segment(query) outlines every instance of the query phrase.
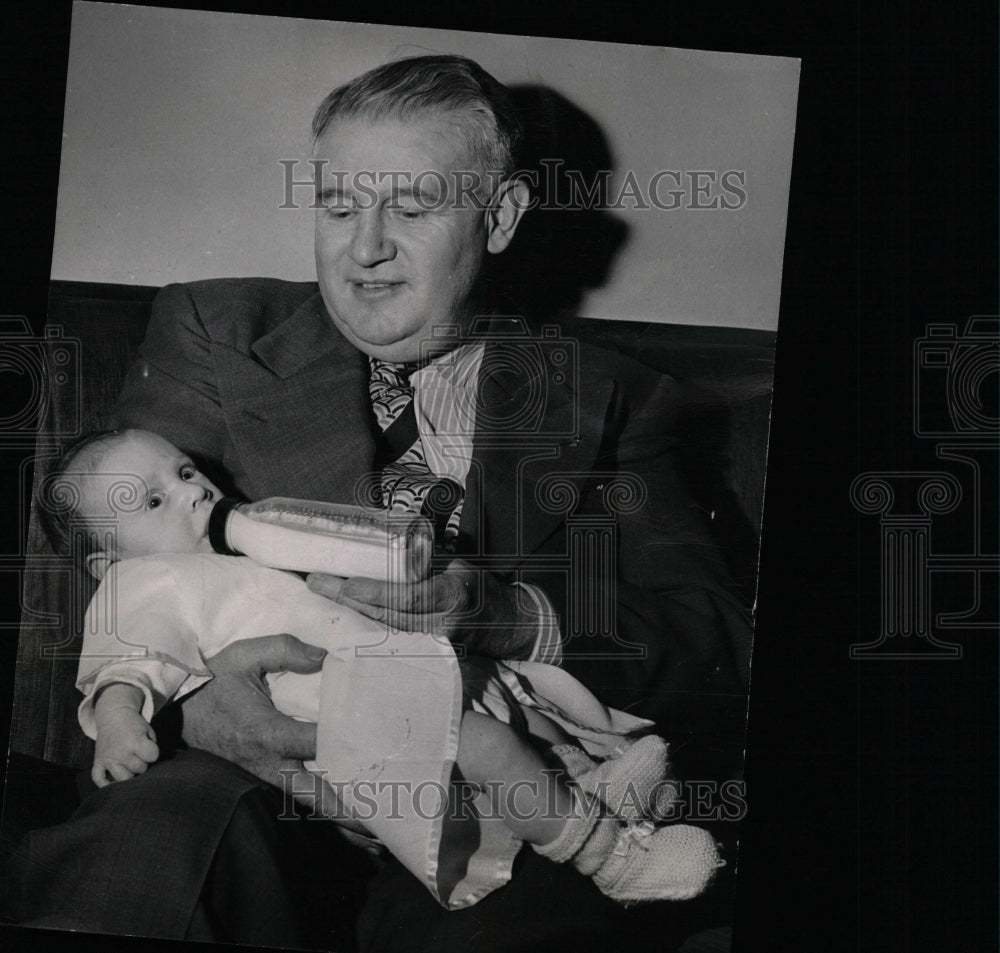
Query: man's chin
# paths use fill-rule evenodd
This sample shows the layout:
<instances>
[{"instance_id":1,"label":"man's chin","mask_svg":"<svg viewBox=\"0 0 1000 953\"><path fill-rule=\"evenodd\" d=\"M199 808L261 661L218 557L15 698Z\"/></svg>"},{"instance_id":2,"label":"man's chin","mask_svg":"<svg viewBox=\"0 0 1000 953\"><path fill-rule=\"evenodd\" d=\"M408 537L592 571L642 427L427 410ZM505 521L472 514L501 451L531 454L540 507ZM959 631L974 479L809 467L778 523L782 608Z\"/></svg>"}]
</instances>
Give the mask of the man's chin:
<instances>
[{"instance_id":1,"label":"man's chin","mask_svg":"<svg viewBox=\"0 0 1000 953\"><path fill-rule=\"evenodd\" d=\"M348 327L341 330L353 345L368 356L395 363L408 363L417 361L421 358L423 336L409 336L401 338L391 333L382 335L360 335Z\"/></svg>"},{"instance_id":2,"label":"man's chin","mask_svg":"<svg viewBox=\"0 0 1000 953\"><path fill-rule=\"evenodd\" d=\"M396 342L388 344L379 344L360 341L356 341L355 346L369 357L393 363L417 363L423 358L423 350L420 345L412 342Z\"/></svg>"}]
</instances>

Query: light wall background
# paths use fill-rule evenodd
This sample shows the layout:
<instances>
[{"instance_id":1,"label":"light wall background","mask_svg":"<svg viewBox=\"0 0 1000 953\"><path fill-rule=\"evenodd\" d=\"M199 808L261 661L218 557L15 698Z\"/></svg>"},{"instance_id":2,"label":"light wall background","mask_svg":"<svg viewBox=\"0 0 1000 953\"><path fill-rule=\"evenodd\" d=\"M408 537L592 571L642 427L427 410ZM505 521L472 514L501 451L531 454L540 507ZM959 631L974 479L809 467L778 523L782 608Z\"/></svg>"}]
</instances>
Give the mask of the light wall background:
<instances>
[{"instance_id":1,"label":"light wall background","mask_svg":"<svg viewBox=\"0 0 1000 953\"><path fill-rule=\"evenodd\" d=\"M644 184L659 170L745 171L746 202L740 210L614 210L628 225L629 237L604 285L587 293L579 312L588 317L776 329L777 324L799 67L795 59L547 39L78 2L74 5L52 273L54 279L157 285L209 277L262 275L302 281L315 278L312 248L313 213L302 188L300 210L279 209L284 199L284 171L278 160L308 158L311 114L330 88L393 57L446 51L472 56L503 83L546 85L586 112L604 130L614 161L613 194L629 169Z\"/></svg>"}]
</instances>

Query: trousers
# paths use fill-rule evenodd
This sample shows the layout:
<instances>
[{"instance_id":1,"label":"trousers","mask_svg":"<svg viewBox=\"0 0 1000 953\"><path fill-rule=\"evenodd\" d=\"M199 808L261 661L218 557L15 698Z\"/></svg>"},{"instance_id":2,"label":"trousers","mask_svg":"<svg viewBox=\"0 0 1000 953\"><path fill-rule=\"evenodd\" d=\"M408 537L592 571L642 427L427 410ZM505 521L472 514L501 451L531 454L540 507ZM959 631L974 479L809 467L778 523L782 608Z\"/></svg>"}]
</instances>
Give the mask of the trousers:
<instances>
[{"instance_id":1,"label":"trousers","mask_svg":"<svg viewBox=\"0 0 1000 953\"><path fill-rule=\"evenodd\" d=\"M181 750L137 778L95 789L82 771L75 786L70 769L55 769L15 756L10 765L4 844L3 918L25 925L104 933L349 953L444 953L474 949L488 953L508 953L566 946L595 953L618 948L627 936L629 949L669 953L695 930L727 921L731 896L718 888L687 904L658 903L629 911L613 903L568 865L553 865L528 849L520 853L511 883L468 910L445 911L409 872L393 859L381 860L345 841L334 824L316 819L275 820L286 807L280 792L226 761L197 750ZM47 793L42 822L50 825L18 832L32 821L10 815L12 805L36 799L40 786ZM77 805L60 823L48 823L75 800Z\"/></svg>"}]
</instances>

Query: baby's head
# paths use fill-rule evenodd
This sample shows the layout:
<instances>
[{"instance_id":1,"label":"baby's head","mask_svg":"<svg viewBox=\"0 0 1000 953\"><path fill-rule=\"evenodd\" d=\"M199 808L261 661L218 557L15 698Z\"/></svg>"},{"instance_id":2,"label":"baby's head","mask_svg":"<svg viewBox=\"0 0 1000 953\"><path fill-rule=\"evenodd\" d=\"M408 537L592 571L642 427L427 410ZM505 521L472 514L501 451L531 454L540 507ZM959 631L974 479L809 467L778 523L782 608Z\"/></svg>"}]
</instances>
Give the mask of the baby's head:
<instances>
[{"instance_id":1,"label":"baby's head","mask_svg":"<svg viewBox=\"0 0 1000 953\"><path fill-rule=\"evenodd\" d=\"M110 564L118 560L164 553L213 552L208 536L208 518L221 493L207 477L200 473L190 458L160 436L140 429L96 433L69 448L50 479L51 495L65 504L49 516L56 535L67 539L71 523L82 524L90 541L85 557L87 568L96 578L102 578Z\"/></svg>"}]
</instances>

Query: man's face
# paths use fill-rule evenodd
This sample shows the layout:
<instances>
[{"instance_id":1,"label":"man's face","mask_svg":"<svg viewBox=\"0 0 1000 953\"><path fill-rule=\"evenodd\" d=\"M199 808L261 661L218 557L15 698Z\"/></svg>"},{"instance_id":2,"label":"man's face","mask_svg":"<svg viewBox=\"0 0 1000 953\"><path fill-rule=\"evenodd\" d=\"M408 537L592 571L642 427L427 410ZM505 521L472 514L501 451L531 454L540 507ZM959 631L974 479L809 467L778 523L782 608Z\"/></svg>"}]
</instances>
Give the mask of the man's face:
<instances>
[{"instance_id":1,"label":"man's face","mask_svg":"<svg viewBox=\"0 0 1000 953\"><path fill-rule=\"evenodd\" d=\"M456 192L457 174L469 168L459 113L432 113L409 120L336 119L317 142L313 157L324 162L315 225L315 250L319 283L325 304L339 330L364 353L390 361L409 362L422 358L421 343L430 338L434 327L453 326L471 313L473 290L487 249L489 216L468 194L460 201Z\"/></svg>"},{"instance_id":2,"label":"man's face","mask_svg":"<svg viewBox=\"0 0 1000 953\"><path fill-rule=\"evenodd\" d=\"M120 559L165 553L213 552L208 537L208 519L215 502L221 497L220 491L198 470L187 456L161 437L145 431L130 431L114 441L98 458L98 463L73 476L80 489L79 514L91 522L105 517L115 521L115 555Z\"/></svg>"}]
</instances>

